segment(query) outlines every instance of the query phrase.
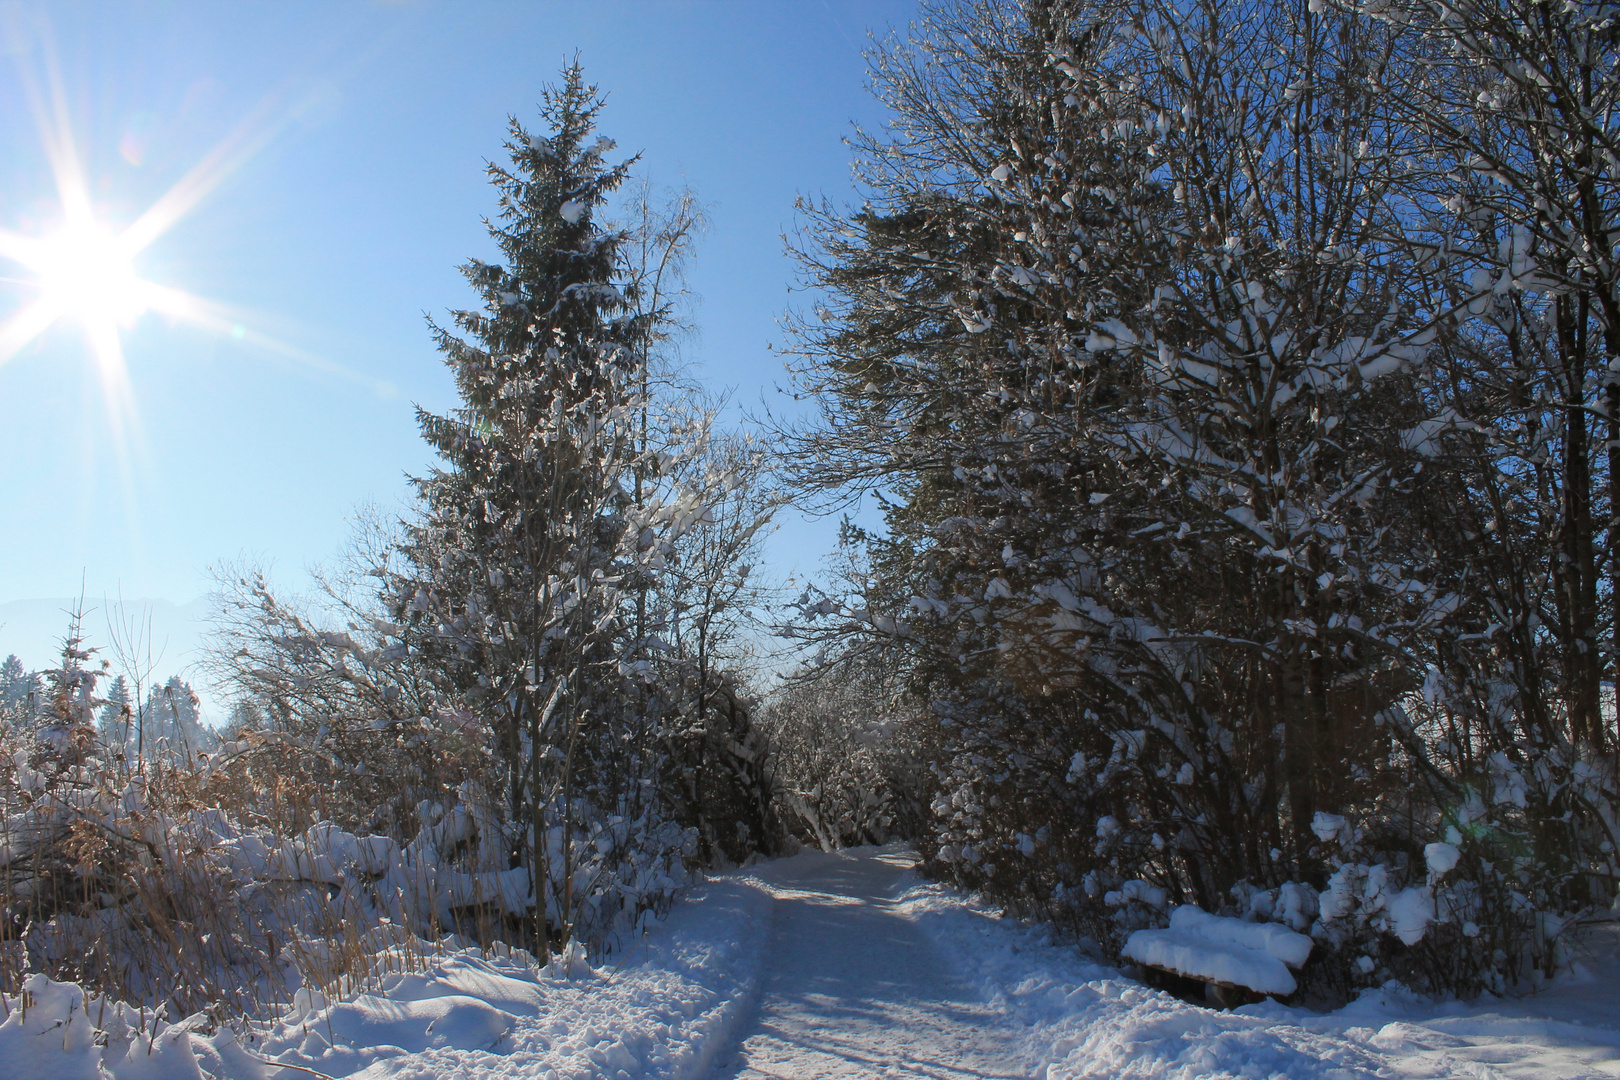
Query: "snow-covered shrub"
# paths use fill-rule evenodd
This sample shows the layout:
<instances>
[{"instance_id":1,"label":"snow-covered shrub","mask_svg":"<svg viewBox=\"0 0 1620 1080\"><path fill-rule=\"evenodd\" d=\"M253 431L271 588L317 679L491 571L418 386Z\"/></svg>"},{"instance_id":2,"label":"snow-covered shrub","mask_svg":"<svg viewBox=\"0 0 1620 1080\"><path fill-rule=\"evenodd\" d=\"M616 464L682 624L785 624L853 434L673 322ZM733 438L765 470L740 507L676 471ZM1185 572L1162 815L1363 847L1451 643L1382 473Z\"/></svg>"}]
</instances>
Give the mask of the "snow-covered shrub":
<instances>
[{"instance_id":1,"label":"snow-covered shrub","mask_svg":"<svg viewBox=\"0 0 1620 1080\"><path fill-rule=\"evenodd\" d=\"M394 917L430 917L435 925L489 940L526 941L534 909L528 870L512 866L513 845L531 843L527 820L514 818L502 772L490 761L493 735L485 718L416 653L391 643L392 627L360 593L327 578L326 606L347 616L347 630L335 632L319 617L277 597L262 576L249 573L224 579L217 600L226 616L214 651L240 696L229 768L216 769L213 785L244 817L285 836L301 833L319 822L383 835L408 852L425 845L412 864L434 866L419 884L399 883L415 900ZM693 866L710 862L718 852L739 862L772 843L777 832L763 775L765 748L737 685L721 671L710 671L702 724L688 723L684 697L665 705L657 681L621 683L631 708L648 712L604 713L577 746L573 798L565 808L561 791L543 808L548 825L538 844L551 869L545 888L548 918L598 953L618 948L618 935L649 909L663 910ZM387 551L377 534L362 533L359 542L374 553ZM660 670L683 664L679 654L660 658ZM667 727L657 722L667 706Z\"/></svg>"},{"instance_id":2,"label":"snow-covered shrub","mask_svg":"<svg viewBox=\"0 0 1620 1080\"><path fill-rule=\"evenodd\" d=\"M1615 341L1615 261L1591 256L1620 219L1613 178L1570 149L1586 138L1616 146L1620 99L1608 15L1578 4L1559 10L1558 34L1539 35L1540 7L1249 5L1234 19L1218 4L946 1L876 56L876 80L896 123L855 139L864 196L858 209L806 204L805 278L830 296L799 324L800 385L823 409L822 423L794 433L806 491L881 493L887 533L865 537L873 576L859 603L806 608L830 644L884 650L934 715L924 740L938 783L925 850L932 870L1117 949L1131 928L1164 920L1131 881L1216 914L1302 923L1316 895L1323 947L1300 981L1333 995L1391 974L1432 990L1471 993L1557 962L1556 929L1614 897L1614 735L1599 703L1613 657L1612 528L1608 358L1594 343ZM1603 88L1581 119L1545 123L1544 72ZM1359 829L1353 851L1319 814Z\"/></svg>"},{"instance_id":3,"label":"snow-covered shrub","mask_svg":"<svg viewBox=\"0 0 1620 1080\"><path fill-rule=\"evenodd\" d=\"M752 634L766 589L753 569L763 555L762 544L783 496L768 483L769 458L763 446L749 436L723 433L713 426L713 399L674 394L654 402L657 427L686 436L664 465L660 486L706 492L705 524L672 537L657 566L648 569L646 592L637 595L631 627L637 636L653 635L658 644L646 662L649 684L664 704L661 738L669 756L661 765L663 793L676 820L699 831L699 857L707 863L740 863L755 855L776 853L783 835L768 780L767 739L759 725L760 703L752 688Z\"/></svg>"},{"instance_id":4,"label":"snow-covered shrub","mask_svg":"<svg viewBox=\"0 0 1620 1080\"><path fill-rule=\"evenodd\" d=\"M5 812L0 853L1 981L14 992L26 972L42 972L148 1008L167 1006L181 1014L260 1015L304 985L334 992L373 961L373 932L397 932L431 941L450 931L487 944L516 936L532 908L529 872L511 867L502 831L473 788L447 794L446 802L421 804L413 838L406 844L384 835L356 834L324 820L291 834L245 824L233 809L211 804L251 783L230 775L253 756L235 743L189 770L170 765L127 774L89 752L67 759L49 731L41 737L0 739L0 808ZM569 881L577 899L574 935L600 955L617 953L633 941L643 912L665 910L689 877L681 856L693 848L694 835L667 821L626 819L581 805L571 814L579 829L571 875L563 864L560 826L547 837L555 879ZM301 797L282 786L278 798Z\"/></svg>"},{"instance_id":5,"label":"snow-covered shrub","mask_svg":"<svg viewBox=\"0 0 1620 1080\"><path fill-rule=\"evenodd\" d=\"M1421 694L1388 711L1383 721L1409 745L1424 768L1401 770L1405 782L1350 817L1318 813L1314 823L1329 876L1319 899L1320 917L1312 931L1326 947L1317 968L1319 980L1356 988L1378 985L1392 977L1427 992L1500 992L1553 973L1569 959L1562 934L1585 917L1607 918L1611 889L1599 884L1612 864L1613 824L1607 767L1587 762L1575 743L1563 738L1541 739L1516 728L1524 721L1520 710L1504 707L1512 691L1497 683L1490 723L1462 715L1471 707L1433 671Z\"/></svg>"},{"instance_id":6,"label":"snow-covered shrub","mask_svg":"<svg viewBox=\"0 0 1620 1080\"><path fill-rule=\"evenodd\" d=\"M303 602L279 596L262 572L243 566L218 571L210 666L239 701L225 736L237 741L231 770L217 778L246 817L289 836L319 820L335 822L349 830L385 833L403 844L414 837L420 803L442 801L482 768L479 723L463 702L439 692L429 677L388 634L393 628L364 584L377 566L358 560L332 574L320 573L318 600ZM391 535L371 517L361 517L353 545L369 559L387 557Z\"/></svg>"},{"instance_id":7,"label":"snow-covered shrub","mask_svg":"<svg viewBox=\"0 0 1620 1080\"><path fill-rule=\"evenodd\" d=\"M187 1013L206 1006L240 1010L255 999L266 971L253 965L249 974L229 971L250 937L249 916L232 901L242 881L207 853L234 829L206 795L206 773L196 768L201 761L163 753L152 760L132 759L101 741L93 723L99 670L87 665L91 655L70 632L61 668L49 673L48 712L29 726L0 725L0 983L13 992L26 970L41 970L148 1004L173 998Z\"/></svg>"},{"instance_id":8,"label":"snow-covered shrub","mask_svg":"<svg viewBox=\"0 0 1620 1080\"><path fill-rule=\"evenodd\" d=\"M1131 826L1133 805L1096 782L1095 772L1107 762L1104 745L1092 741L1084 751L1053 740L1046 724L1016 708L1017 694L1006 690L999 699L937 700L923 737L938 777L924 849L939 874L964 884L983 889L1026 914L1060 919L1076 934L1112 950L1137 929L1158 925L1167 907L1163 889L1143 890L1157 875L1149 860L1155 852L1149 839Z\"/></svg>"},{"instance_id":9,"label":"snow-covered shrub","mask_svg":"<svg viewBox=\"0 0 1620 1080\"><path fill-rule=\"evenodd\" d=\"M681 707L669 718L664 744L669 755L659 765L661 795L671 821L693 831L696 845L688 854L700 865L741 864L756 856L779 854L783 830L769 774L769 737L758 719L757 706L730 672L717 668L698 680L693 670L672 657L659 666L688 668L670 681L690 687L705 683L704 708Z\"/></svg>"},{"instance_id":10,"label":"snow-covered shrub","mask_svg":"<svg viewBox=\"0 0 1620 1080\"><path fill-rule=\"evenodd\" d=\"M110 744L91 721L105 703L96 693L101 672L71 636L60 669L47 673L42 714L0 726L0 990L16 993L30 972L68 980L143 1008L222 1017L263 1015L303 986L334 994L370 967L381 938L432 941L451 931L485 944L521 937L534 907L530 872L513 864L504 815L463 765L453 772L455 743L431 739L439 772L427 772L422 757L400 752L399 728L366 725L330 741L305 727L311 715L278 701L279 728L239 723L232 739L210 753L128 756L121 730ZM564 917L558 894L572 896L571 935L600 955L617 953L635 938L644 912L665 910L685 882L697 835L669 819L658 800L604 808L578 796L567 812L553 807L543 845L550 858L552 919ZM412 793L432 793L404 811L389 805ZM283 642L319 674L306 645ZM342 656L364 651L349 639Z\"/></svg>"},{"instance_id":11,"label":"snow-covered shrub","mask_svg":"<svg viewBox=\"0 0 1620 1080\"><path fill-rule=\"evenodd\" d=\"M904 717L892 683L878 667L857 659L822 670L805 672L784 681L772 695L761 722L769 740L772 793L778 813L795 836L824 850L917 837L925 783L910 731L916 721Z\"/></svg>"}]
</instances>

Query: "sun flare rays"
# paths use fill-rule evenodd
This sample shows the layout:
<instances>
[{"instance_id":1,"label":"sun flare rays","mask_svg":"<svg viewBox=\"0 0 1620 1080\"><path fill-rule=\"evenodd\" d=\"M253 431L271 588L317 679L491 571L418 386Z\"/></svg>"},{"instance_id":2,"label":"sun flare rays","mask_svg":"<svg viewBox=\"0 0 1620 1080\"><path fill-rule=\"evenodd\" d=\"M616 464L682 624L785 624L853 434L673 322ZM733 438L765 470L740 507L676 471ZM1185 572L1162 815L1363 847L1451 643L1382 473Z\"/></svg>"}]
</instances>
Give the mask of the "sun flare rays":
<instances>
[{"instance_id":1,"label":"sun flare rays","mask_svg":"<svg viewBox=\"0 0 1620 1080\"><path fill-rule=\"evenodd\" d=\"M140 256L221 184L281 133L299 113L299 103L282 93L269 95L166 191L122 228L100 215L92 196L92 175L80 153L47 25L39 30L38 67L31 69L17 48L18 71L53 182L56 205L52 223L36 235L0 227L0 263L12 264L0 287L13 294L9 312L0 323L0 368L58 324L77 326L95 366L113 435L120 440L138 420L124 353L125 336L146 314L158 314L330 374L357 377L340 366L260 332L246 330L247 315L172 285L146 280L139 269Z\"/></svg>"},{"instance_id":2,"label":"sun flare rays","mask_svg":"<svg viewBox=\"0 0 1620 1080\"><path fill-rule=\"evenodd\" d=\"M128 229L120 230L98 216L90 194L90 177L80 156L54 54L47 39L43 51L43 79L20 73L54 183L58 212L52 229L34 237L0 227L0 257L20 267L25 276L7 279L25 293L21 303L0 326L0 366L59 322L73 322L80 329L94 359L109 413L116 423L132 415L122 337L148 310L183 318L187 306L180 291L156 286L140 277L136 264L138 255L177 221L220 176L200 178L194 169ZM210 154L204 164L240 164L233 155Z\"/></svg>"}]
</instances>

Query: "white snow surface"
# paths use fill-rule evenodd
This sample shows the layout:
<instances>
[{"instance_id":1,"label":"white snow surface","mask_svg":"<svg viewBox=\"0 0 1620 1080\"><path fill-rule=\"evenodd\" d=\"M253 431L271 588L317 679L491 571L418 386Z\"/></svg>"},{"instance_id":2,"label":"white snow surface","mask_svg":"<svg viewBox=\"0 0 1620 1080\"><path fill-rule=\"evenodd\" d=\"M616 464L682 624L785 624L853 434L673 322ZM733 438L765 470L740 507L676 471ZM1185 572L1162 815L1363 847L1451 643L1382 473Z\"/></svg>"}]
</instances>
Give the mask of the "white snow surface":
<instances>
[{"instance_id":1,"label":"white snow surface","mask_svg":"<svg viewBox=\"0 0 1620 1080\"><path fill-rule=\"evenodd\" d=\"M1181 905L1172 912L1169 929L1138 930L1130 936L1122 952L1125 957L1148 965L1171 970L1192 978L1246 987L1259 993L1288 995L1298 988L1290 969L1303 966L1312 948L1312 939L1277 923L1258 923L1209 914L1193 905Z\"/></svg>"},{"instance_id":2,"label":"white snow surface","mask_svg":"<svg viewBox=\"0 0 1620 1080\"><path fill-rule=\"evenodd\" d=\"M56 1080L307 1080L312 1074L337 1078L594 1080L869 1077L1215 1080L1338 1080L1350 1077L1573 1080L1620 1075L1620 925L1587 933L1576 972L1523 999L1433 1005L1389 987L1329 1015L1267 1002L1223 1014L1145 987L1051 939L1046 931L1010 921L940 885L916 882L906 850L883 848L805 854L717 876L697 887L619 963L593 969L578 958L540 970L524 955L445 949L343 1001L331 1004L305 992L273 1027L250 1038L200 1034L192 1021L163 1026L150 1038L150 1015L87 997L75 986L31 975L26 1018L13 995L0 1022L0 1076Z\"/></svg>"},{"instance_id":3,"label":"white snow surface","mask_svg":"<svg viewBox=\"0 0 1620 1080\"><path fill-rule=\"evenodd\" d=\"M957 970L908 911L903 891L911 882L912 855L902 849L802 856L761 867L756 879L771 898L771 927L755 1005L715 1077L740 1080L775 1078L894 1077L951 1079L1024 1077L1019 1026Z\"/></svg>"}]
</instances>

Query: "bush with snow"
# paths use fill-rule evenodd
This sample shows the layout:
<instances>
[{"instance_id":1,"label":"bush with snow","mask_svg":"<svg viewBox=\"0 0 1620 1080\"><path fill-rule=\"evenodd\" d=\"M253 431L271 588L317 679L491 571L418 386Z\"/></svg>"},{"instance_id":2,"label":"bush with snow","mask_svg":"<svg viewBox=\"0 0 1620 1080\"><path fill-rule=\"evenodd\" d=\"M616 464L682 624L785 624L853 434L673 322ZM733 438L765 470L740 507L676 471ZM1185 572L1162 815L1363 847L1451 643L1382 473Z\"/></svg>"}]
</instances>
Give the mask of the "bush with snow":
<instances>
[{"instance_id":1,"label":"bush with snow","mask_svg":"<svg viewBox=\"0 0 1620 1080\"><path fill-rule=\"evenodd\" d=\"M377 951L374 935L463 933L483 942L518 936L533 912L535 891L527 868L512 868L501 825L480 785L470 779L414 807L407 828L379 835L319 819L320 789L311 785L296 742L246 730L212 754L132 760L101 739L91 720L100 702L89 653L70 644L61 669L49 673L54 711L22 728L0 724L0 990L16 992L32 974L68 979L141 1008L208 1013L212 1019L263 1014L304 986L334 992ZM576 901L570 930L597 955L616 954L634 940L646 912L665 911L687 880L696 835L656 812L612 813L579 798L545 838L553 880L566 882ZM564 844L563 820L576 829L573 846Z\"/></svg>"},{"instance_id":2,"label":"bush with snow","mask_svg":"<svg viewBox=\"0 0 1620 1080\"><path fill-rule=\"evenodd\" d=\"M876 52L873 77L896 122L853 139L864 190L858 207L805 204L804 277L830 298L798 324L799 388L821 407L820 422L795 431L798 482L811 493L881 492L887 530L859 535L870 570L855 604L805 611L828 650L881 651L903 676L919 717L934 811L923 845L931 870L1025 912L1056 918L1107 954L1165 917L1124 889L1139 880L1209 912L1305 924L1323 947L1300 976L1302 992L1336 998L1392 976L1423 990L1472 994L1558 965L1556 926L1609 907L1619 874L1613 725L1602 708L1615 625L1609 369L1618 272L1607 252L1620 215L1612 169L1576 146L1620 146L1620 63L1602 5L1449 7L1413 2L1255 6L1233 19L1217 4L959 1L928 6L910 33ZM1587 106L1549 121L1564 86L1601 86Z\"/></svg>"},{"instance_id":3,"label":"bush with snow","mask_svg":"<svg viewBox=\"0 0 1620 1080\"><path fill-rule=\"evenodd\" d=\"M770 771L773 797L784 824L798 839L826 851L916 837L921 823L923 784L910 721L897 718L896 688L881 668L855 660L829 670L804 672L779 686L768 702L760 723L770 745Z\"/></svg>"}]
</instances>

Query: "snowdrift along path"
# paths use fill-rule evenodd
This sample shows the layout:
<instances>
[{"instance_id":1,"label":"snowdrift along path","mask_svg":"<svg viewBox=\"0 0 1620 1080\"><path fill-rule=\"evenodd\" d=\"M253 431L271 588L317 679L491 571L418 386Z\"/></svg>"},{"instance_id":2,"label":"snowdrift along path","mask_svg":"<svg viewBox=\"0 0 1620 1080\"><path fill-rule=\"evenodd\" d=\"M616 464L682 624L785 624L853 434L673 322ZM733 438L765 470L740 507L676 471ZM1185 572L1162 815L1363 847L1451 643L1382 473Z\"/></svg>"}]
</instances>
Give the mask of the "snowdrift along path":
<instances>
[{"instance_id":1,"label":"snowdrift along path","mask_svg":"<svg viewBox=\"0 0 1620 1080\"><path fill-rule=\"evenodd\" d=\"M769 934L753 1012L741 1021L734 1052L721 1058L716 1080L775 1080L848 1077L928 1078L934 1080L1026 1077L1018 1064L1018 1025L1003 1011L987 1004L950 968L918 925L900 913L896 895L909 880L913 858L904 852L885 850L838 856L803 856L754 868L753 879L771 897Z\"/></svg>"}]
</instances>

